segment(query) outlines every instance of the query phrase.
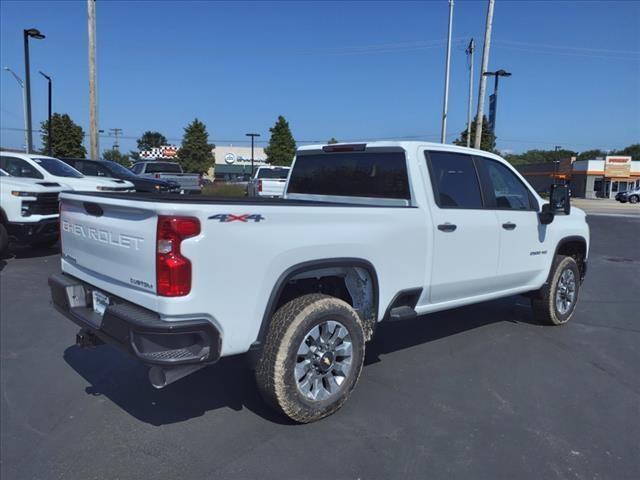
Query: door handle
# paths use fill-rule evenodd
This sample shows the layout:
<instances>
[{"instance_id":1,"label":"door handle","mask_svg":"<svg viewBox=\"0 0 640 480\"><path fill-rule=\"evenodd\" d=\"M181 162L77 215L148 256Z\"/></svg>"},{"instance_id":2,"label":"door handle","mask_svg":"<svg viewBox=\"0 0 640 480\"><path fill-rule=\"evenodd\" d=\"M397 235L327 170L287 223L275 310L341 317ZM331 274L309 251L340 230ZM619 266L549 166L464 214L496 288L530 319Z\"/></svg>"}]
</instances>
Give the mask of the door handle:
<instances>
[{"instance_id":1,"label":"door handle","mask_svg":"<svg viewBox=\"0 0 640 480\"><path fill-rule=\"evenodd\" d=\"M515 229L517 225L511 222L507 222L502 224L502 228L503 228L506 230L513 230Z\"/></svg>"},{"instance_id":2,"label":"door handle","mask_svg":"<svg viewBox=\"0 0 640 480\"><path fill-rule=\"evenodd\" d=\"M452 232L456 230L457 226L454 224L449 223L445 223L437 226L437 227L440 231L447 232Z\"/></svg>"}]
</instances>

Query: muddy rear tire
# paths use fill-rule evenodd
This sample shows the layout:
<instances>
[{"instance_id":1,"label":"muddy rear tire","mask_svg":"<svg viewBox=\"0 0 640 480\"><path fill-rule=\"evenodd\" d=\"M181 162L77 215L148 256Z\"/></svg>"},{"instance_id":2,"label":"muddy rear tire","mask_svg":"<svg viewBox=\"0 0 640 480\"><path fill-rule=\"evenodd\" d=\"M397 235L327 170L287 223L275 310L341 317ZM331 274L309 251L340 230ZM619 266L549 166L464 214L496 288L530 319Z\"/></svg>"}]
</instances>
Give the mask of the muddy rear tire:
<instances>
[{"instance_id":1,"label":"muddy rear tire","mask_svg":"<svg viewBox=\"0 0 640 480\"><path fill-rule=\"evenodd\" d=\"M256 366L256 380L260 393L269 404L296 422L307 423L321 419L335 412L345 403L358 380L362 367L365 351L365 338L362 324L358 315L350 305L337 298L321 294L308 294L292 300L279 308L272 318L263 350Z\"/></svg>"}]
</instances>

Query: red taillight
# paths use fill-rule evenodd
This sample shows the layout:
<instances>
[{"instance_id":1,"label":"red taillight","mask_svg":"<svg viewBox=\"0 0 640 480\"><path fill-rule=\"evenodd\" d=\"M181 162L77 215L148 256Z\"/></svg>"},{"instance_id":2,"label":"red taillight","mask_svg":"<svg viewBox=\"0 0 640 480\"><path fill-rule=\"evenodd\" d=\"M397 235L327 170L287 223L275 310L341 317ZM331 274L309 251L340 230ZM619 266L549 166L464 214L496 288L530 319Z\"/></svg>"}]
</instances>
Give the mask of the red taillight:
<instances>
[{"instance_id":1,"label":"red taillight","mask_svg":"<svg viewBox=\"0 0 640 480\"><path fill-rule=\"evenodd\" d=\"M361 151L365 151L366 147L366 144L334 144L321 147L324 152L344 152Z\"/></svg>"},{"instance_id":2,"label":"red taillight","mask_svg":"<svg viewBox=\"0 0 640 480\"><path fill-rule=\"evenodd\" d=\"M182 240L198 235L200 231L200 223L198 219L193 217L165 216L159 216L157 226L156 267L157 295L170 297L187 295L191 289L191 262L181 255L181 244Z\"/></svg>"},{"instance_id":3,"label":"red taillight","mask_svg":"<svg viewBox=\"0 0 640 480\"><path fill-rule=\"evenodd\" d=\"M258 183L258 191L260 192L264 191L263 190L262 180L259 180Z\"/></svg>"}]
</instances>

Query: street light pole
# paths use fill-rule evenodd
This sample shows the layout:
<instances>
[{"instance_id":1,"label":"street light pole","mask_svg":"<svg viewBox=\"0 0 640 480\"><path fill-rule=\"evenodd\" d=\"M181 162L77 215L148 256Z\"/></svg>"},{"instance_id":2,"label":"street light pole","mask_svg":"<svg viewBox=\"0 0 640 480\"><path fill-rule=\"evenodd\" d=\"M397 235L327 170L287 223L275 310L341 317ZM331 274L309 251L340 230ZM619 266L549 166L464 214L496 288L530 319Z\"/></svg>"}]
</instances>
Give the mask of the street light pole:
<instances>
[{"instance_id":1,"label":"street light pole","mask_svg":"<svg viewBox=\"0 0 640 480\"><path fill-rule=\"evenodd\" d=\"M48 126L47 137L48 139L47 154L52 157L52 81L51 77L45 74L41 71L38 72L48 81Z\"/></svg>"},{"instance_id":2,"label":"street light pole","mask_svg":"<svg viewBox=\"0 0 640 480\"><path fill-rule=\"evenodd\" d=\"M26 94L23 80L11 69L8 67L4 67L4 70L12 74L22 90L23 107L24 133L25 139L24 137L25 145L25 152L27 151L28 139L27 111Z\"/></svg>"},{"instance_id":3,"label":"street light pole","mask_svg":"<svg viewBox=\"0 0 640 480\"><path fill-rule=\"evenodd\" d=\"M40 31L34 28L33 28L23 30L24 51L25 65L25 85L26 107L27 139L26 153L30 153L33 149L32 130L31 102L30 79L29 41L29 37L36 39L43 39L46 37Z\"/></svg>"},{"instance_id":4,"label":"street light pole","mask_svg":"<svg viewBox=\"0 0 640 480\"><path fill-rule=\"evenodd\" d=\"M261 134L253 133L247 133L246 136L251 137L251 178L253 178L254 172L254 141L255 137L259 137L260 135Z\"/></svg>"},{"instance_id":5,"label":"street light pole","mask_svg":"<svg viewBox=\"0 0 640 480\"><path fill-rule=\"evenodd\" d=\"M497 108L499 77L508 77L512 75L512 74L502 69L492 72L486 72L482 75L487 76L495 76L494 87L494 93L490 97L490 102L489 117L488 126L489 130L493 135L494 139L493 140L492 148L495 148L495 139Z\"/></svg>"},{"instance_id":6,"label":"street light pole","mask_svg":"<svg viewBox=\"0 0 640 480\"><path fill-rule=\"evenodd\" d=\"M473 91L473 80L474 60L475 42L473 38L472 38L466 51L466 52L469 57L469 93L468 98L467 131L466 145L469 149L471 142L471 133L472 113Z\"/></svg>"}]
</instances>

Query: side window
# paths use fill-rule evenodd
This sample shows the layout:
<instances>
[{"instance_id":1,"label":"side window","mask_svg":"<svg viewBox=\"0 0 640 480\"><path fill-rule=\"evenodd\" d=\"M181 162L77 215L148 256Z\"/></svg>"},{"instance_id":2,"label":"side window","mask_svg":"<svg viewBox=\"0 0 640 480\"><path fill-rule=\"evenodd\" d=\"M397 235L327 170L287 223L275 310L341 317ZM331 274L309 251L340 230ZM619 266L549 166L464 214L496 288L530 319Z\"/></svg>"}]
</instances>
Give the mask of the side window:
<instances>
[{"instance_id":1,"label":"side window","mask_svg":"<svg viewBox=\"0 0 640 480\"><path fill-rule=\"evenodd\" d=\"M85 175L90 176L97 176L104 175L99 172L98 167L96 164L90 161L86 161L88 162L82 162L81 172Z\"/></svg>"},{"instance_id":2,"label":"side window","mask_svg":"<svg viewBox=\"0 0 640 480\"><path fill-rule=\"evenodd\" d=\"M0 168L12 176L18 177L29 178L43 179L44 177L37 169L24 160L19 158L6 156L0 156Z\"/></svg>"},{"instance_id":3,"label":"side window","mask_svg":"<svg viewBox=\"0 0 640 480\"><path fill-rule=\"evenodd\" d=\"M426 153L436 204L441 208L478 209L483 207L482 199L478 177L472 156L468 155L449 152L431 151Z\"/></svg>"},{"instance_id":4,"label":"side window","mask_svg":"<svg viewBox=\"0 0 640 480\"><path fill-rule=\"evenodd\" d=\"M524 210L528 210L532 208L529 190L525 186L516 175L505 166L498 162L486 159L480 160L486 168L494 195L497 209Z\"/></svg>"},{"instance_id":5,"label":"side window","mask_svg":"<svg viewBox=\"0 0 640 480\"><path fill-rule=\"evenodd\" d=\"M136 164L130 169L136 174L140 174L142 173L143 165L144 164Z\"/></svg>"}]
</instances>

